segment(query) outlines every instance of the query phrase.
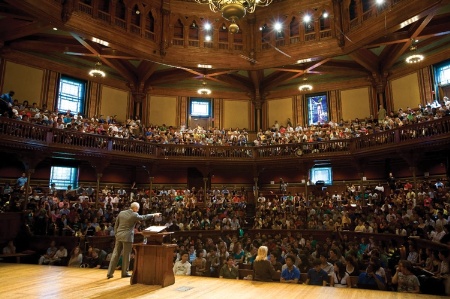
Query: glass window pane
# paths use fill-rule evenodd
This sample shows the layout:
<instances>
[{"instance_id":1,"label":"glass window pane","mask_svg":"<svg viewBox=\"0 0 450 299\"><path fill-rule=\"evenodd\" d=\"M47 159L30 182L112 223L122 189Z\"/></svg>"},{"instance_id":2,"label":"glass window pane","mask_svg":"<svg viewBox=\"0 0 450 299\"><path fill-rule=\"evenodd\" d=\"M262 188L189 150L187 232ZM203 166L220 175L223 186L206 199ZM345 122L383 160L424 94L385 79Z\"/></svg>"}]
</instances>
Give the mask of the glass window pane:
<instances>
[{"instance_id":1,"label":"glass window pane","mask_svg":"<svg viewBox=\"0 0 450 299\"><path fill-rule=\"evenodd\" d=\"M55 187L58 189L67 189L67 188L70 184L74 190L77 186L78 180L78 168L74 167L71 167L51 166L50 184L55 183Z\"/></svg>"}]
</instances>

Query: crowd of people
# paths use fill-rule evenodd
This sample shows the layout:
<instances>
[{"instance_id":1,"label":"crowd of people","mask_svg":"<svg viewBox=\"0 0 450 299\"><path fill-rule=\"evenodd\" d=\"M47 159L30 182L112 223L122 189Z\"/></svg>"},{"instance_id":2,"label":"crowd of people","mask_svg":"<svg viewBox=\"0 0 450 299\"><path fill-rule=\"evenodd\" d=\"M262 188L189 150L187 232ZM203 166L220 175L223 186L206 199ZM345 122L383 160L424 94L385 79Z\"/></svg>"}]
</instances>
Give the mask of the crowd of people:
<instances>
[{"instance_id":1,"label":"crowd of people","mask_svg":"<svg viewBox=\"0 0 450 299\"><path fill-rule=\"evenodd\" d=\"M306 283L313 284L352 287L348 276L360 276L359 287L389 289L387 269L394 273L391 280L399 285L405 283L408 291L417 291L417 285L411 275L419 277L425 273L427 277L420 280L422 291L439 290L443 292L445 278L449 273L449 254L444 250L418 250L414 242L415 238L450 244L450 229L448 207L450 200L449 186L441 180L422 182L415 191L409 181L395 180L391 174L385 193L381 188L361 190L352 186L341 192L313 194L290 193L288 188L274 193L261 191L253 208L254 218L248 219L249 210L244 191L225 188L209 190L195 189L176 190L171 188L150 191L136 188L112 188L104 186L98 204L92 199L93 188L83 186L60 193L49 194L32 191L27 209L28 213L27 223L32 233L39 235L113 236L115 223L118 213L135 201L141 203L141 214L162 212L150 221L139 223L134 228L138 231L152 224L165 225L169 231L197 230L218 230L217 239L187 238L173 239L179 245L173 262L175 274L216 276L236 279L237 265L251 264L268 260L272 265L263 264L260 268L254 266L254 279L266 281L276 278L286 282L297 278L297 271L308 274ZM84 255L81 248L74 249L70 255L62 248L50 246L54 249L38 261L44 264L58 264L61 258L73 260L71 265L83 264L87 267L101 267L104 260L110 259L112 248L108 252L94 248ZM400 244L378 242L371 238L348 239L344 231L372 233L388 233L411 238L406 246L407 259L396 269L398 261L395 257ZM315 240L313 235L291 234L292 229L323 230L334 231L324 242ZM252 237L246 233L246 228L275 230L273 235L258 234ZM267 258L258 249L262 246L267 246ZM259 271L269 271L259 276Z\"/></svg>"},{"instance_id":2,"label":"crowd of people","mask_svg":"<svg viewBox=\"0 0 450 299\"><path fill-rule=\"evenodd\" d=\"M211 190L195 189L176 190L172 188L156 190L138 189L134 183L130 188L115 188L106 186L101 190L99 200L94 199L95 190L91 187L68 188L64 191L36 186L29 191L26 223L30 233L36 235L115 236L114 228L119 212L129 207L133 201L140 203L140 214L158 213L150 221L137 223L134 230L138 231L152 224L165 225L169 231L198 230L218 230L217 238L179 238L172 240L179 245L174 258L174 274L179 275L202 275L238 279L238 265L252 265L254 279L264 281L279 280L286 283L299 282L301 273L307 273L306 284L354 287L349 277L358 276L357 286L378 289L389 289L391 282L397 285L399 291L415 292L433 290L443 293L449 273L449 253L445 250L417 250L415 238L425 239L446 244L450 243L449 186L442 181L424 181L414 188L408 181L397 180L391 175L385 188L358 190L352 185L342 192L329 193L325 191L315 194L291 193L287 187L274 195L261 189L250 212L245 190L229 190L225 187ZM347 139L450 115L448 99L438 106L401 110L376 120L371 118L361 121L329 123L307 127L275 124L266 130L258 132L255 140L249 140L246 130L228 130L181 127L145 126L137 118L120 125L114 117L85 117L80 114L50 112L46 107L38 108L36 104L19 103L11 98L10 117L56 128L164 144L261 145ZM54 245L38 261L43 264L56 264L67 258L68 265L101 268L104 260L111 259L113 246L109 252L91 247L86 253L79 247L68 250ZM13 186L5 185L2 190L2 206L4 210L14 211L23 202L27 176L22 175ZM347 239L345 231L372 233L388 233L411 238L407 244L381 243L371 238ZM326 230L334 232L324 241L316 241L313 236L290 232L297 229ZM274 230L274 234L247 235L245 228ZM398 261L398 245L406 245L407 259ZM3 251L12 251L14 246L11 242ZM425 273L428 277L419 279Z\"/></svg>"},{"instance_id":3,"label":"crowd of people","mask_svg":"<svg viewBox=\"0 0 450 299\"><path fill-rule=\"evenodd\" d=\"M73 113L69 110L62 112L49 110L47 106L38 107L36 103L29 104L26 100L21 103L13 97L15 93L11 91L1 96L2 102L9 106L1 111L4 116L23 121L81 133L105 135L111 137L135 140L161 144L177 144L255 146L336 140L344 140L367 135L412 124L424 122L448 116L450 115L450 100L445 96L440 104L436 101L423 107L419 105L415 110L409 107L388 113L381 106L377 119L371 116L363 120L356 119L351 121L330 121L309 126L295 125L288 119L285 125L281 125L277 121L270 127L265 130L260 129L257 133L255 139L250 138L246 129L232 128L228 129L215 127L205 128L199 126L192 128L183 124L178 128L165 125L143 124L138 117L121 122L114 116L86 116L81 113Z\"/></svg>"}]
</instances>

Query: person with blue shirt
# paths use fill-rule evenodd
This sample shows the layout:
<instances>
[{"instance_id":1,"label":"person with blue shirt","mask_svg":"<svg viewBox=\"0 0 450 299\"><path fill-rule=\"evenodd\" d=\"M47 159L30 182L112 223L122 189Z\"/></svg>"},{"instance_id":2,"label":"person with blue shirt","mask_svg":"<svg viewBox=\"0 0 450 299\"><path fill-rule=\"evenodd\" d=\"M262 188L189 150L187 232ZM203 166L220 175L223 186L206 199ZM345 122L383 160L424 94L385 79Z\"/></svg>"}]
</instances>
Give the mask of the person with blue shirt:
<instances>
[{"instance_id":1,"label":"person with blue shirt","mask_svg":"<svg viewBox=\"0 0 450 299\"><path fill-rule=\"evenodd\" d=\"M18 188L24 187L27 182L28 179L27 178L25 173L22 173L22 176L18 178L16 182L18 187L20 187Z\"/></svg>"},{"instance_id":2,"label":"person with blue shirt","mask_svg":"<svg viewBox=\"0 0 450 299\"><path fill-rule=\"evenodd\" d=\"M280 281L280 282L285 283L294 283L294 284L298 283L298 282L300 278L300 270L294 265L295 261L295 257L292 255L287 255L285 258L286 268L281 272Z\"/></svg>"},{"instance_id":3,"label":"person with blue shirt","mask_svg":"<svg viewBox=\"0 0 450 299\"><path fill-rule=\"evenodd\" d=\"M0 98L4 101L9 104L9 107L11 107L13 103L13 101L12 97L13 97L15 93L14 91L10 91L7 93L5 93L0 96Z\"/></svg>"},{"instance_id":4,"label":"person with blue shirt","mask_svg":"<svg viewBox=\"0 0 450 299\"><path fill-rule=\"evenodd\" d=\"M12 108L13 104L13 99L11 98L15 95L14 91L10 91L9 93L2 94L0 97L0 115L8 114L8 117L12 118L14 113L13 112Z\"/></svg>"},{"instance_id":5,"label":"person with blue shirt","mask_svg":"<svg viewBox=\"0 0 450 299\"><path fill-rule=\"evenodd\" d=\"M309 285L326 286L329 280L329 277L327 273L321 267L321 263L320 259L316 259L313 264L313 268L310 269L307 274L307 279L305 283L305 284Z\"/></svg>"}]
</instances>

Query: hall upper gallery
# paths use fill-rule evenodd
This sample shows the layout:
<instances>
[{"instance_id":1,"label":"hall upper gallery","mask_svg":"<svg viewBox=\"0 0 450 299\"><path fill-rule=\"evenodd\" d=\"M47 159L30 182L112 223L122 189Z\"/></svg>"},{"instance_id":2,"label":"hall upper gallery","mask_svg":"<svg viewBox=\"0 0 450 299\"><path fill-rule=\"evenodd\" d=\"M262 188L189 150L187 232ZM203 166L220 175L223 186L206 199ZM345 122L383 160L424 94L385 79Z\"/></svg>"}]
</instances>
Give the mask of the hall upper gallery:
<instances>
[{"instance_id":1,"label":"hall upper gallery","mask_svg":"<svg viewBox=\"0 0 450 299\"><path fill-rule=\"evenodd\" d=\"M195 93L202 81L222 97L270 97L295 95L299 93L298 86L307 80L314 83L315 89L321 91L363 86L387 79L394 74L410 72L449 59L450 49L446 46L450 41L450 0L317 0L273 0L268 6L259 7L237 20L227 20L219 13L212 12L209 5L203 5L194 0L58 0L24 1L4 0L0 2L2 58L25 61L32 65L83 78L96 62L100 62L107 75L102 82L115 86L140 86L155 93L182 95ZM404 60L414 52L425 56L424 61L410 65ZM238 32L231 33L229 27L234 23L239 26Z\"/></svg>"}]
</instances>

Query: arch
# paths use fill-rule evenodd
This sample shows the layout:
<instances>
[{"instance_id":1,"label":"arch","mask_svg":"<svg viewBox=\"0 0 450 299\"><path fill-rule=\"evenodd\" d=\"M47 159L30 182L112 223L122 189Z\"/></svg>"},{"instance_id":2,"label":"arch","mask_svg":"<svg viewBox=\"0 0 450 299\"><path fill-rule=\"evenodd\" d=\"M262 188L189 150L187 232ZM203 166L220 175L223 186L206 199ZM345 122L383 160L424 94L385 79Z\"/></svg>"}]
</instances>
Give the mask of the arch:
<instances>
[{"instance_id":1,"label":"arch","mask_svg":"<svg viewBox=\"0 0 450 299\"><path fill-rule=\"evenodd\" d=\"M132 25L140 26L141 22L141 14L142 14L140 9L139 8L137 4L133 7L131 15L131 20L130 20Z\"/></svg>"},{"instance_id":2,"label":"arch","mask_svg":"<svg viewBox=\"0 0 450 299\"><path fill-rule=\"evenodd\" d=\"M173 37L177 39L183 39L184 37L184 25L180 19L177 19L177 20L174 25Z\"/></svg>"},{"instance_id":3,"label":"arch","mask_svg":"<svg viewBox=\"0 0 450 299\"><path fill-rule=\"evenodd\" d=\"M348 10L349 12L349 16L350 20L353 20L357 18L356 3L356 1L355 0L351 0L349 4Z\"/></svg>"},{"instance_id":4,"label":"arch","mask_svg":"<svg viewBox=\"0 0 450 299\"><path fill-rule=\"evenodd\" d=\"M222 43L228 43L228 37L229 39L228 33L228 29L225 23L222 23L219 28L219 42Z\"/></svg>"},{"instance_id":5,"label":"arch","mask_svg":"<svg viewBox=\"0 0 450 299\"><path fill-rule=\"evenodd\" d=\"M293 16L290 23L289 24L289 36L291 37L295 37L299 36L300 32L299 24L299 20L294 16Z\"/></svg>"},{"instance_id":6,"label":"arch","mask_svg":"<svg viewBox=\"0 0 450 299\"><path fill-rule=\"evenodd\" d=\"M120 19L125 20L126 16L126 7L123 0L119 0L116 2L115 17Z\"/></svg>"},{"instance_id":7,"label":"arch","mask_svg":"<svg viewBox=\"0 0 450 299\"><path fill-rule=\"evenodd\" d=\"M98 0L97 5L97 7L100 11L108 13L110 12L110 1L106 0Z\"/></svg>"},{"instance_id":8,"label":"arch","mask_svg":"<svg viewBox=\"0 0 450 299\"><path fill-rule=\"evenodd\" d=\"M193 20L191 24L189 26L189 34L188 36L189 40L199 40L199 26L197 21L195 20Z\"/></svg>"},{"instance_id":9,"label":"arch","mask_svg":"<svg viewBox=\"0 0 450 299\"><path fill-rule=\"evenodd\" d=\"M152 11L150 11L146 14L145 23L145 29L153 33L155 32L155 19L153 15Z\"/></svg>"}]
</instances>

